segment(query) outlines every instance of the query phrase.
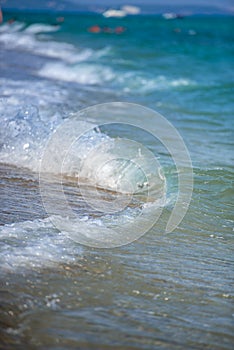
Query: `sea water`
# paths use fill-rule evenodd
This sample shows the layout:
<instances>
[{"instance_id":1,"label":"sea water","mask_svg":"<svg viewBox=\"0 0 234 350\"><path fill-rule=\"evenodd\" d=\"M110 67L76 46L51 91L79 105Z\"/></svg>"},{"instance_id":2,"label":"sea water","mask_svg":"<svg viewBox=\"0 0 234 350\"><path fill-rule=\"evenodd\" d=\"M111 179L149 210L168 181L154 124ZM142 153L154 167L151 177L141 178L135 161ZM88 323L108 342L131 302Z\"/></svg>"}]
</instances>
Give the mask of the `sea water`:
<instances>
[{"instance_id":1,"label":"sea water","mask_svg":"<svg viewBox=\"0 0 234 350\"><path fill-rule=\"evenodd\" d=\"M11 13L6 18L14 17L16 21L10 24L6 22L0 26L0 166L1 178L0 183L1 209L0 228L1 250L0 260L1 296L1 347L5 349L22 348L55 349L81 348L96 349L231 349L233 344L233 90L233 19L226 17L190 17L169 21L157 16L134 16L121 19L104 19L101 15L67 14L63 23L56 22L56 15ZM64 230L59 230L44 207L39 186L39 166L48 140L59 127L82 109L96 104L117 101L138 103L160 112L177 128L187 147L193 164L194 182L192 201L184 219L173 232L165 235L165 227L176 199L177 183L177 171L167 151L148 134L135 129L123 129L114 114L109 116L109 121L115 126L113 130L97 129L98 120L82 120L92 128L74 147L71 158L81 161L101 143L107 144L105 158L121 132L126 139L140 140L159 160L166 182L166 198L160 220L141 238L123 247L108 249L100 249L79 244L65 233L71 223L63 220ZM77 186L77 168L75 173L67 173L63 183L66 195L77 216L77 224L85 235L100 235L106 224L121 228L124 223L135 218L145 204L144 197L138 197L120 214L113 212L102 215L94 208L87 207ZM109 167L104 183L107 191L101 192L102 200L109 200L118 176L118 167L125 169L129 165L118 162ZM91 157L82 177L87 177L103 158L97 153ZM144 183L144 176L134 170L130 177L135 185ZM91 33L88 29L94 25L111 28L110 32ZM135 117L141 121L143 130L148 128L144 118ZM119 35L114 32L119 25L126 30ZM128 146L118 149L124 159ZM90 199L95 195L91 188Z\"/></svg>"}]
</instances>

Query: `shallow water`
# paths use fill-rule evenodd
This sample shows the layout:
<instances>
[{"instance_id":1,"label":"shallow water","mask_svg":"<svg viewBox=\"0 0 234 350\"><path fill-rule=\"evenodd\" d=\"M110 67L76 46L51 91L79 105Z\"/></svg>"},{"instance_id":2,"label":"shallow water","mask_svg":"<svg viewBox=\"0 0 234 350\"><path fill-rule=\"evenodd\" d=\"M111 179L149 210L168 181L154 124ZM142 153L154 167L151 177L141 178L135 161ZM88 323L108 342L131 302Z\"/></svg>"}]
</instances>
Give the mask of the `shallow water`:
<instances>
[{"instance_id":1,"label":"shallow water","mask_svg":"<svg viewBox=\"0 0 234 350\"><path fill-rule=\"evenodd\" d=\"M54 19L47 16L17 14L17 23L0 25L0 109L1 123L0 178L1 214L0 223L1 253L0 258L1 298L1 348L6 349L78 349L233 349L233 124L231 95L233 87L231 18L186 18L182 21L167 21L151 16L140 17L143 30L139 31L138 17L129 17L120 21L128 30L121 35L87 33L87 28L95 23L106 25L106 20L99 16L68 16L63 25L55 26L51 24ZM81 108L100 103L120 100L141 103L162 113L179 131L187 145L194 167L194 190L189 209L184 219L172 233L164 234L165 228L173 207L178 186L175 167L166 149L147 134L118 127L108 136L105 130L88 135L79 142L77 159L81 159L103 139L109 140L120 133L142 143L158 156L167 183L166 200L161 217L148 233L132 243L118 248L106 249L91 248L74 242L67 233L56 228L44 208L39 186L38 166L48 138L55 129ZM102 232L102 224L108 222L121 227L123 221L132 219L144 204L144 196L131 201L123 216L112 213L105 216L85 203L77 187L77 177L64 177L63 186L70 205L78 212L81 228L88 234L94 224L96 234ZM99 190L106 201L115 194L110 182L106 190ZM114 27L120 24L117 20L109 20L108 25ZM111 179L117 179L114 166ZM51 190L56 181L48 181ZM142 119L142 128L148 128ZM113 116L110 121L118 123ZM75 146L72 155L77 151Z\"/></svg>"}]
</instances>

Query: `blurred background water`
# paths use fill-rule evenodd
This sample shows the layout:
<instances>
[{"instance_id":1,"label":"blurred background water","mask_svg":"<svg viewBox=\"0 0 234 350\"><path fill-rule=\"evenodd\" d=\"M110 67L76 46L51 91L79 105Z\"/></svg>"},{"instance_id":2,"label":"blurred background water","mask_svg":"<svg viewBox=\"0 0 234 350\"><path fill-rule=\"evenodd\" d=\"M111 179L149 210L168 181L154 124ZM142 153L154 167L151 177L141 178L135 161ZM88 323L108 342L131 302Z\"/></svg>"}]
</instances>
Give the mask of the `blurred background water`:
<instances>
[{"instance_id":1,"label":"blurred background water","mask_svg":"<svg viewBox=\"0 0 234 350\"><path fill-rule=\"evenodd\" d=\"M4 22L0 27L0 166L1 176L0 185L1 207L0 230L1 246L0 267L1 289L1 349L8 349L176 349L232 349L233 343L233 93L233 16L201 16L170 20L154 15L129 16L122 18L104 18L101 14L40 12L12 11L4 12ZM160 222L138 241L126 246L109 250L89 248L75 243L53 226L43 208L39 192L37 166L48 137L69 115L85 107L109 101L122 101L138 103L156 110L165 116L180 132L189 150L194 168L194 191L189 210L183 221L175 231L167 235L162 233L172 208L170 201L164 209ZM146 138L143 143L159 155L169 184L168 197L177 190L173 180L176 176L175 168L166 152ZM65 189L73 195L74 187L68 182ZM142 119L142 127L148 128ZM138 136L129 134L129 138ZM83 216L87 215L83 207Z\"/></svg>"}]
</instances>

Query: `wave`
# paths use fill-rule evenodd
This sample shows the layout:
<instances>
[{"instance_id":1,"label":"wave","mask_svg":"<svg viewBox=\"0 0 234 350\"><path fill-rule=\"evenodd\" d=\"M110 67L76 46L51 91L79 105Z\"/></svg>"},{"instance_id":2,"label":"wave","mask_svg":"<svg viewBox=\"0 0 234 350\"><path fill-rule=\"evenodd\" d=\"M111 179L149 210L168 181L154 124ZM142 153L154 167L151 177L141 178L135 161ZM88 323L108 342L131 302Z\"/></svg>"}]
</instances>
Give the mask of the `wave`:
<instances>
[{"instance_id":1,"label":"wave","mask_svg":"<svg viewBox=\"0 0 234 350\"><path fill-rule=\"evenodd\" d=\"M131 192L136 192L145 188L149 189L155 181L160 183L161 175L158 168L153 166L149 167L153 156L145 151L140 144L119 138L115 139L110 137L98 129L95 122L78 120L70 118L63 125L61 116L53 121L41 117L38 109L32 105L27 105L19 109L14 116L10 114L4 118L0 134L1 143L0 148L0 161L3 163L9 163L21 167L25 167L37 172L41 171L53 173L62 173L68 176L75 176L87 179L96 185L111 190L118 190L119 182L122 186L120 192L126 192L130 184L132 187ZM59 139L57 143L50 145L50 139L59 125L62 125L61 131L58 131ZM49 154L49 162L44 169L41 167L41 163L47 151ZM83 127L84 132L77 136ZM59 161L61 166L58 168ZM146 175L143 171L147 171Z\"/></svg>"},{"instance_id":2,"label":"wave","mask_svg":"<svg viewBox=\"0 0 234 350\"><path fill-rule=\"evenodd\" d=\"M181 77L177 79L172 79L163 75L156 76L154 79L141 73L137 74L134 72L129 72L118 76L118 80L123 86L123 92L133 92L150 93L159 90L165 90L173 88L184 87L188 87L196 85L195 81Z\"/></svg>"},{"instance_id":3,"label":"wave","mask_svg":"<svg viewBox=\"0 0 234 350\"><path fill-rule=\"evenodd\" d=\"M131 228L135 224L137 230L141 229L143 234L148 225L148 220L154 215L161 203L144 204L144 216L142 211L139 207L133 208L129 207L117 214L105 213L102 216L90 215L89 211L72 218L64 217L64 215L49 216L44 219L27 220L4 225L0 226L1 246L0 262L1 268L1 274L25 270L38 270L46 268L55 268L62 267L67 264L75 263L83 256L83 247L74 244L73 241L89 245L92 241L94 246L105 247L118 245L122 242L129 243L137 238L136 231Z\"/></svg>"},{"instance_id":4,"label":"wave","mask_svg":"<svg viewBox=\"0 0 234 350\"><path fill-rule=\"evenodd\" d=\"M71 82L86 85L108 86L124 93L152 93L155 91L168 89L187 88L196 85L196 82L185 77L171 78L164 75L158 75L154 77L142 71L138 72L134 71L117 70L109 63L103 63L102 58L108 57L111 63L114 54L109 45L99 49L83 48L82 49L70 43L59 41L55 41L50 34L60 30L60 26L54 26L38 23L27 26L23 23L15 23L11 25L7 24L0 27L1 33L0 40L8 49L23 50L37 56L41 56L48 59L48 62L34 68L34 74L41 77L66 82Z\"/></svg>"},{"instance_id":5,"label":"wave","mask_svg":"<svg viewBox=\"0 0 234 350\"><path fill-rule=\"evenodd\" d=\"M90 48L84 49L80 49L76 47L72 44L64 42L58 42L53 40L49 35L44 35L49 33L58 31L61 28L58 26L54 26L43 24L32 24L28 27L23 23L15 23L10 25L6 24L0 27L1 36L0 37L0 41L9 49L22 49L28 52L50 58L54 58L69 63L73 63L85 61L90 58L100 57L108 52L109 47L105 47L102 49L95 51Z\"/></svg>"},{"instance_id":6,"label":"wave","mask_svg":"<svg viewBox=\"0 0 234 350\"><path fill-rule=\"evenodd\" d=\"M115 138L100 130L95 121L90 119L84 121L82 114L69 117L64 123L58 120L52 125L50 119L42 119L36 106L29 105L20 109L16 114L5 117L1 131L0 162L27 168L35 172L40 172L40 189L46 213L52 218L54 226L77 242L93 246L104 247L110 247L117 246L131 242L140 236L151 227L164 204L165 194L165 179L153 154L139 143L120 137ZM25 254L31 254L31 246L25 250ZM46 238L47 244L50 245L50 241ZM22 235L26 231L23 226ZM80 193L76 193L78 187Z\"/></svg>"},{"instance_id":7,"label":"wave","mask_svg":"<svg viewBox=\"0 0 234 350\"><path fill-rule=\"evenodd\" d=\"M69 64L62 62L60 63L47 63L38 71L38 75L43 77L69 82L73 82L86 85L101 85L109 83L116 89L120 90L125 93L150 93L158 90L162 90L191 87L197 85L194 81L182 77L177 79L171 79L162 75L157 76L153 79L141 73L129 72L116 72L110 67L99 64L81 62L80 64Z\"/></svg>"},{"instance_id":8,"label":"wave","mask_svg":"<svg viewBox=\"0 0 234 350\"><path fill-rule=\"evenodd\" d=\"M106 82L113 80L115 77L115 75L111 68L105 67L101 65L87 64L83 63L79 65L73 65L69 66L63 63L48 63L43 66L41 70L39 70L38 74L43 77L70 82L75 82L80 84L89 85L100 85Z\"/></svg>"}]
</instances>

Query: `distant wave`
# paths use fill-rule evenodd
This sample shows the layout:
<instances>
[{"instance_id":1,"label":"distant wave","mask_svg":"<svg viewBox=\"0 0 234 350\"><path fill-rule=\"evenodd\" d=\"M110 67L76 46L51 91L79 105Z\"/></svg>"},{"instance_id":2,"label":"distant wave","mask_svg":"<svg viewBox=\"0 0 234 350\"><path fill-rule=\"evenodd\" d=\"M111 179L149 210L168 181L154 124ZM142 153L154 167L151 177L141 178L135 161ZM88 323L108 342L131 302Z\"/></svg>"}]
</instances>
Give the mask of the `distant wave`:
<instances>
[{"instance_id":1,"label":"distant wave","mask_svg":"<svg viewBox=\"0 0 234 350\"><path fill-rule=\"evenodd\" d=\"M173 78L162 75L154 76L148 75L143 71L117 71L110 65L101 63L100 58L104 56L109 55L111 51L109 45L97 50L89 48L80 49L72 44L65 42L59 42L52 40L50 36L45 36L45 34L61 30L58 25L54 26L38 23L27 26L23 23L16 22L10 25L6 24L0 27L1 34L0 40L7 48L24 50L25 52L29 52L35 55L42 56L53 60L48 60L41 68L35 71L35 74L45 78L87 85L98 85L102 86L108 84L116 89L126 93L151 93L158 90L185 88L196 85L196 82L184 77ZM112 59L110 54L110 61Z\"/></svg>"},{"instance_id":2,"label":"distant wave","mask_svg":"<svg viewBox=\"0 0 234 350\"><path fill-rule=\"evenodd\" d=\"M4 43L7 48L20 48L35 54L42 55L49 58L54 58L70 63L74 63L84 61L91 57L92 55L96 55L98 57L107 52L108 48L101 49L96 52L91 49L86 49L80 50L70 43L52 41L50 37L43 36L43 34L54 32L58 31L60 27L43 24L33 24L27 27L24 23L17 22L10 25L6 24L0 27L0 42Z\"/></svg>"},{"instance_id":3,"label":"distant wave","mask_svg":"<svg viewBox=\"0 0 234 350\"><path fill-rule=\"evenodd\" d=\"M87 63L82 62L78 65L73 65L60 62L62 63L46 63L38 73L41 76L58 80L77 83L87 85L101 85L106 82L111 82L114 86L119 88L123 91L132 93L148 92L152 92L156 90L168 89L173 88L194 86L195 82L189 79L182 78L174 79L170 79L162 75L152 78L146 76L142 73L138 74L134 72L122 73L117 73L110 67L103 66L99 64Z\"/></svg>"},{"instance_id":4,"label":"distant wave","mask_svg":"<svg viewBox=\"0 0 234 350\"><path fill-rule=\"evenodd\" d=\"M75 82L80 84L89 85L100 85L104 83L114 79L115 75L111 68L102 66L97 64L89 64L81 63L83 64L73 66L73 65L68 66L67 64L61 63L48 63L37 73L41 76L54 79L70 82Z\"/></svg>"}]
</instances>

